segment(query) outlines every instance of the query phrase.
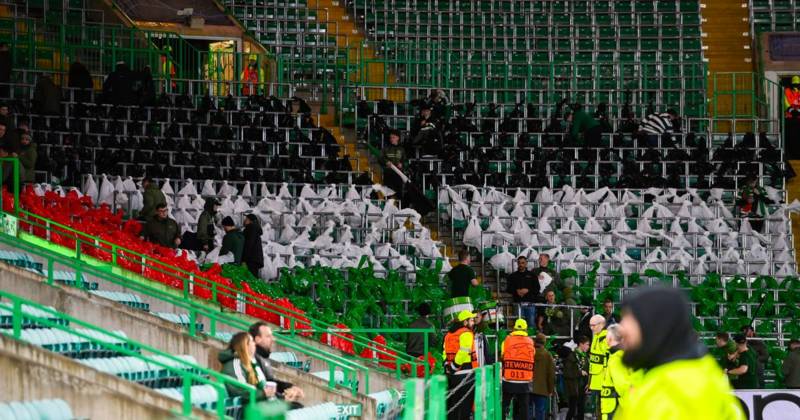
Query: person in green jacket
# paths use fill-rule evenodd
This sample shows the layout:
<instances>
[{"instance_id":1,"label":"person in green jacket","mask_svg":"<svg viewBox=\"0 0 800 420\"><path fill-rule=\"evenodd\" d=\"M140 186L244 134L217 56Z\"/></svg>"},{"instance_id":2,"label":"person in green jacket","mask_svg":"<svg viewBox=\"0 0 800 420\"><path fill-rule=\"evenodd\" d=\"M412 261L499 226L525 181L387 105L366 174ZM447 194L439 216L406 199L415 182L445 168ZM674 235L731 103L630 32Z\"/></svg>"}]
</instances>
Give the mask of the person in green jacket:
<instances>
[{"instance_id":1,"label":"person in green jacket","mask_svg":"<svg viewBox=\"0 0 800 420\"><path fill-rule=\"evenodd\" d=\"M205 200L204 208L198 219L196 236L202 250L208 252L209 250L214 248L215 236L216 234L214 225L219 203L215 198L210 197Z\"/></svg>"},{"instance_id":2,"label":"person in green jacket","mask_svg":"<svg viewBox=\"0 0 800 420\"><path fill-rule=\"evenodd\" d=\"M268 387L266 376L256 360L256 345L254 340L248 332L239 332L233 336L226 349L218 353L218 361L223 365L222 373L235 379L242 384L248 384L256 387L256 400L259 401L274 397L277 392L277 387ZM247 399L250 395L246 388L226 382L226 389L230 397L241 397Z\"/></svg>"},{"instance_id":3,"label":"person in green jacket","mask_svg":"<svg viewBox=\"0 0 800 420\"><path fill-rule=\"evenodd\" d=\"M635 381L634 387L614 416L614 420L685 420L704 419L727 420L744 420L744 413L731 388L725 375L713 358L707 354L704 346L700 343L692 325L689 302L681 289L661 287L641 288L623 302L621 326L624 346L623 363L630 368L644 371L641 379Z\"/></svg>"},{"instance_id":4,"label":"person in green jacket","mask_svg":"<svg viewBox=\"0 0 800 420\"><path fill-rule=\"evenodd\" d=\"M796 338L791 338L789 345L789 351L783 362L782 371L786 388L793 389L800 389L800 339Z\"/></svg>"},{"instance_id":5,"label":"person in green jacket","mask_svg":"<svg viewBox=\"0 0 800 420\"><path fill-rule=\"evenodd\" d=\"M731 378L731 382L735 389L759 389L758 378L758 364L756 352L748 346L746 335L742 334L736 334L733 338L737 348L737 354L735 358L735 367L724 370Z\"/></svg>"},{"instance_id":6,"label":"person in green jacket","mask_svg":"<svg viewBox=\"0 0 800 420\"><path fill-rule=\"evenodd\" d=\"M382 150L379 160L384 169L383 177L385 186L395 191L398 195L402 195L402 191L404 182L402 179L390 166L396 167L400 172L404 171L404 163L406 159L406 150L400 143L401 133L397 130L390 130L388 137L389 145Z\"/></svg>"},{"instance_id":7,"label":"person in green jacket","mask_svg":"<svg viewBox=\"0 0 800 420\"><path fill-rule=\"evenodd\" d=\"M139 213L139 217L143 220L148 221L155 215L157 207L162 204L166 207L166 198L163 192L159 188L156 182L154 182L150 177L145 177L142 181L142 186L144 190L143 197L143 206Z\"/></svg>"},{"instance_id":8,"label":"person in green jacket","mask_svg":"<svg viewBox=\"0 0 800 420\"><path fill-rule=\"evenodd\" d=\"M36 143L32 143L30 134L24 133L20 135L20 150L19 154L20 170L20 176L23 183L31 183L35 182L35 167L38 156L37 147Z\"/></svg>"},{"instance_id":9,"label":"person in green jacket","mask_svg":"<svg viewBox=\"0 0 800 420\"><path fill-rule=\"evenodd\" d=\"M631 390L633 371L622 363L622 358L624 354L622 349L621 334L621 327L615 323L607 327L606 342L609 348L608 365L605 369L600 396L600 400L602 419L607 420L611 419L618 408L622 406L630 388Z\"/></svg>"},{"instance_id":10,"label":"person in green jacket","mask_svg":"<svg viewBox=\"0 0 800 420\"><path fill-rule=\"evenodd\" d=\"M570 133L570 139L575 143L589 147L600 147L602 144L602 128L599 122L585 111L581 106L575 105L572 112L567 113L565 116L566 121L571 124Z\"/></svg>"},{"instance_id":11,"label":"person in green jacket","mask_svg":"<svg viewBox=\"0 0 800 420\"><path fill-rule=\"evenodd\" d=\"M142 234L145 240L158 244L165 247L174 248L178 247L181 242L181 234L180 229L175 220L168 217L168 210L166 204L159 204L156 208L156 212L155 216L150 218L145 225Z\"/></svg>"},{"instance_id":12,"label":"person in green jacket","mask_svg":"<svg viewBox=\"0 0 800 420\"><path fill-rule=\"evenodd\" d=\"M223 238L221 248L219 254L221 256L229 252L233 253L234 259L234 264L240 264L244 247L244 236L240 230L236 227L232 217L226 216L222 221L222 226L226 233Z\"/></svg>"}]
</instances>

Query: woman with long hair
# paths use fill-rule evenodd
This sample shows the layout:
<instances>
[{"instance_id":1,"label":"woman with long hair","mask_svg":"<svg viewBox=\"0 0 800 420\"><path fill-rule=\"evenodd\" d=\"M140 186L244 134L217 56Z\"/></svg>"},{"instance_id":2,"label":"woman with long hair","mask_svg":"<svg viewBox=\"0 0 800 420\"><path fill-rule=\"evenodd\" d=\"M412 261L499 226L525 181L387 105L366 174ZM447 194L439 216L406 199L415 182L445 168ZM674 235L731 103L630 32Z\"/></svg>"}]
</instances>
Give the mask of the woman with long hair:
<instances>
[{"instance_id":1,"label":"woman with long hair","mask_svg":"<svg viewBox=\"0 0 800 420\"><path fill-rule=\"evenodd\" d=\"M255 342L248 332L239 332L232 337L227 349L219 353L218 359L223 365L223 373L236 379L240 382L249 384L255 386L257 390L257 399L260 400L275 396L275 388L267 389L267 384L266 377L255 359L256 346ZM245 397L248 395L244 388L227 385L226 386L230 396L236 396Z\"/></svg>"}]
</instances>

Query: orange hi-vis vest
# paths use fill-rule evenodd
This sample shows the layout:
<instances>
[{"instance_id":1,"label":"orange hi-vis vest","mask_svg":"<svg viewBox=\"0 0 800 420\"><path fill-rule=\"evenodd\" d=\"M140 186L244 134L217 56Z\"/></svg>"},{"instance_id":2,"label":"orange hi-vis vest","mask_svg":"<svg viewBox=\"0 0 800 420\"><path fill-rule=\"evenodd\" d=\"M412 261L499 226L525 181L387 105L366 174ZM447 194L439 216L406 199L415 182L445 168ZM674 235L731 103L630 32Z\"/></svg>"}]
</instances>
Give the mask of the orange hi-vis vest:
<instances>
[{"instance_id":1,"label":"orange hi-vis vest","mask_svg":"<svg viewBox=\"0 0 800 420\"><path fill-rule=\"evenodd\" d=\"M258 90L257 86L260 81L258 71L252 69L249 67L242 72L241 78L243 83L242 90L242 96L248 96L252 94L256 94Z\"/></svg>"},{"instance_id":2,"label":"orange hi-vis vest","mask_svg":"<svg viewBox=\"0 0 800 420\"><path fill-rule=\"evenodd\" d=\"M502 358L502 369L503 380L507 382L518 382L523 383L532 382L534 375L534 362L535 350L533 341L530 337L522 335L510 335L506 337L503 345L504 351Z\"/></svg>"},{"instance_id":3,"label":"orange hi-vis vest","mask_svg":"<svg viewBox=\"0 0 800 420\"><path fill-rule=\"evenodd\" d=\"M792 87L785 87L785 96L784 100L785 108L787 114L787 118L791 118L791 110L800 111L800 90L791 88Z\"/></svg>"},{"instance_id":4,"label":"orange hi-vis vest","mask_svg":"<svg viewBox=\"0 0 800 420\"><path fill-rule=\"evenodd\" d=\"M471 368L477 368L478 366L477 356L475 351L474 340L471 340L471 347L468 349L461 349L459 339L462 333L471 332L467 327L462 327L455 331L447 334L444 339L445 366L452 366L454 372L465 369L464 365L455 365L455 357L459 350L469 351L471 360Z\"/></svg>"}]
</instances>

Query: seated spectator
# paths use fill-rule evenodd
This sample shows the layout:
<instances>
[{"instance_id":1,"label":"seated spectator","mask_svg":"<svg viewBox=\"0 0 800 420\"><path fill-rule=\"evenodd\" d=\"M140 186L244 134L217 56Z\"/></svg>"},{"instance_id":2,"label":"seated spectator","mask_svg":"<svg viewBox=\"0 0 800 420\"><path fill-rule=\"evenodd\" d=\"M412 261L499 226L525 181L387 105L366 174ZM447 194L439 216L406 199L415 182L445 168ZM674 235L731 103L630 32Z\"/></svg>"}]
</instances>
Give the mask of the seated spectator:
<instances>
[{"instance_id":1,"label":"seated spectator","mask_svg":"<svg viewBox=\"0 0 800 420\"><path fill-rule=\"evenodd\" d=\"M406 348L406 353L414 357L419 357L425 354L424 338L427 333L408 333ZM426 302L424 302L418 306L417 311L419 317L409 324L408 328L417 328L421 329L428 328L434 329L433 325L428 318L431 312L430 305ZM434 333L428 333L428 350L429 352L436 346L435 341L436 338Z\"/></svg>"},{"instance_id":2,"label":"seated spectator","mask_svg":"<svg viewBox=\"0 0 800 420\"><path fill-rule=\"evenodd\" d=\"M569 311L564 308L557 305L555 293L552 289L545 292L545 304L549 306L544 306L537 317L537 330L549 336L558 336L562 338L570 337L570 326Z\"/></svg>"},{"instance_id":3,"label":"seated spectator","mask_svg":"<svg viewBox=\"0 0 800 420\"><path fill-rule=\"evenodd\" d=\"M38 155L37 150L37 145L30 140L32 140L30 134L21 134L20 139L20 150L19 154L20 170L20 178L23 183L31 183L35 182L35 168Z\"/></svg>"},{"instance_id":4,"label":"seated spectator","mask_svg":"<svg viewBox=\"0 0 800 420\"><path fill-rule=\"evenodd\" d=\"M248 332L241 332L234 335L228 345L227 349L222 351L218 355L218 361L223 365L222 373L233 378L242 383L256 387L256 399L260 401L275 397L278 387L268 387L266 376L256 359L256 345L254 340ZM243 388L226 383L226 389L229 396L247 398L250 394Z\"/></svg>"},{"instance_id":5,"label":"seated spectator","mask_svg":"<svg viewBox=\"0 0 800 420\"><path fill-rule=\"evenodd\" d=\"M275 396L280 399L290 402L290 409L295 409L304 407L298 401L304 398L304 393L301 388L295 386L289 382L277 380L274 376L269 358L275 339L273 333L270 327L263 322L257 322L249 327L249 335L255 344L255 353L253 359L255 363L262 371L266 381L277 383Z\"/></svg>"},{"instance_id":6,"label":"seated spectator","mask_svg":"<svg viewBox=\"0 0 800 420\"><path fill-rule=\"evenodd\" d=\"M606 326L611 326L609 325L615 324L619 322L619 315L615 313L614 308L614 302L610 298L606 298L603 303L603 312L602 314L606 320Z\"/></svg>"},{"instance_id":7,"label":"seated spectator","mask_svg":"<svg viewBox=\"0 0 800 420\"><path fill-rule=\"evenodd\" d=\"M800 389L800 339L796 338L792 338L789 343L789 350L782 366L782 371L784 378L784 385L790 389Z\"/></svg>"},{"instance_id":8,"label":"seated spectator","mask_svg":"<svg viewBox=\"0 0 800 420\"><path fill-rule=\"evenodd\" d=\"M47 115L60 115L61 111L60 107L61 103L61 90L53 81L50 76L45 74L46 75L40 75L35 86L32 102L34 112Z\"/></svg>"},{"instance_id":9,"label":"seated spectator","mask_svg":"<svg viewBox=\"0 0 800 420\"><path fill-rule=\"evenodd\" d=\"M738 334L733 337L737 347L737 351L732 361L735 363L734 368L725 370L727 374L731 377L731 383L735 389L759 389L757 370L758 368L757 356L753 350L748 347L747 338L742 334Z\"/></svg>"},{"instance_id":10,"label":"seated spectator","mask_svg":"<svg viewBox=\"0 0 800 420\"><path fill-rule=\"evenodd\" d=\"M146 223L143 230L143 237L147 240L165 247L172 248L177 248L181 243L181 234L180 229L176 221L168 217L168 210L166 204L158 204L156 208L155 216L151 217Z\"/></svg>"},{"instance_id":11,"label":"seated spectator","mask_svg":"<svg viewBox=\"0 0 800 420\"><path fill-rule=\"evenodd\" d=\"M221 248L219 254L221 256L229 252L233 254L235 264L241 263L242 256L245 238L241 231L236 227L232 217L226 216L222 221L222 226L226 233L223 238Z\"/></svg>"},{"instance_id":12,"label":"seated spectator","mask_svg":"<svg viewBox=\"0 0 800 420\"><path fill-rule=\"evenodd\" d=\"M241 262L245 264L252 275L259 278L259 272L264 265L264 257L261 237L263 233L260 221L256 215L251 213L246 215L244 219L244 241Z\"/></svg>"},{"instance_id":13,"label":"seated spectator","mask_svg":"<svg viewBox=\"0 0 800 420\"><path fill-rule=\"evenodd\" d=\"M578 105L573 105L572 112L565 114L565 120L571 124L570 133L570 138L573 143L587 147L602 147L602 127L598 121L584 110L582 106Z\"/></svg>"},{"instance_id":14,"label":"seated spectator","mask_svg":"<svg viewBox=\"0 0 800 420\"><path fill-rule=\"evenodd\" d=\"M479 284L474 269L470 266L471 260L469 250L463 249L458 254L459 264L450 271L447 275L449 280L451 296L452 298L469 296L469 290L470 286L478 286Z\"/></svg>"},{"instance_id":15,"label":"seated spectator","mask_svg":"<svg viewBox=\"0 0 800 420\"><path fill-rule=\"evenodd\" d=\"M150 177L145 177L142 181L142 186L144 190L143 197L143 206L139 213L140 220L149 221L155 214L156 207L163 204L166 207L166 197L155 182Z\"/></svg>"}]
</instances>

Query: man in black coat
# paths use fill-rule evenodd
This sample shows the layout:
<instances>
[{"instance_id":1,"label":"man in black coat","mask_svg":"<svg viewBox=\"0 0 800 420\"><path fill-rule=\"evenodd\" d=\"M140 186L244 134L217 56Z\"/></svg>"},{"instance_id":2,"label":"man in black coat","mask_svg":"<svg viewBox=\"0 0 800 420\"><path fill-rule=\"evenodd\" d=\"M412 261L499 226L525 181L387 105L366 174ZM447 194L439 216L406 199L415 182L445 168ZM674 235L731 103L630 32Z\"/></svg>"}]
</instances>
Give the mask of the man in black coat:
<instances>
[{"instance_id":1,"label":"man in black coat","mask_svg":"<svg viewBox=\"0 0 800 420\"><path fill-rule=\"evenodd\" d=\"M78 102L89 102L90 98L89 91L93 89L93 83L90 72L83 63L82 64L77 57L74 62L70 65L68 81L68 87L71 88L78 89L75 93L75 100Z\"/></svg>"},{"instance_id":2,"label":"man in black coat","mask_svg":"<svg viewBox=\"0 0 800 420\"><path fill-rule=\"evenodd\" d=\"M104 100L109 103L126 105L134 102L133 94L134 74L123 60L116 63L116 67L114 71L110 73L104 82L103 87L103 92Z\"/></svg>"},{"instance_id":3,"label":"man in black coat","mask_svg":"<svg viewBox=\"0 0 800 420\"><path fill-rule=\"evenodd\" d=\"M261 237L263 232L258 217L253 214L247 214L244 220L244 245L241 262L245 264L250 272L256 277L259 277L259 271L264 265L264 260Z\"/></svg>"},{"instance_id":4,"label":"man in black coat","mask_svg":"<svg viewBox=\"0 0 800 420\"><path fill-rule=\"evenodd\" d=\"M275 376L270 361L271 348L275 341L271 328L265 322L257 322L250 326L248 331L256 345L256 349L255 362L258 364L265 376L267 381L276 383L277 387L276 395L279 399L283 399L290 404L290 409L295 409L304 407L298 401L303 399L304 395L303 391L291 383L278 380Z\"/></svg>"}]
</instances>

